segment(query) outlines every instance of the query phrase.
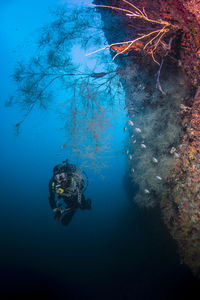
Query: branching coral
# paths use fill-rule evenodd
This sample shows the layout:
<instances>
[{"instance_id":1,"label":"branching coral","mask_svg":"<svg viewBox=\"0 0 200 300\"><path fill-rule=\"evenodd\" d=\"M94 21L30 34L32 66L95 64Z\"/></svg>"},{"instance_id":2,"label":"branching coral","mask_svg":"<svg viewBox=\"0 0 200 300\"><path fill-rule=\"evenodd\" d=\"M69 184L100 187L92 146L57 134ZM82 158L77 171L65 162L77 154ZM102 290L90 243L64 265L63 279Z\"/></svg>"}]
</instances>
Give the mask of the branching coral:
<instances>
[{"instance_id":1,"label":"branching coral","mask_svg":"<svg viewBox=\"0 0 200 300\"><path fill-rule=\"evenodd\" d=\"M130 6L131 6L132 10L122 8L114 6L100 5L93 5L96 7L108 8L125 13L127 17L138 19L148 22L154 25L157 25L161 28L155 28L150 33L142 34L138 37L129 41L113 43L95 51L87 55L90 55L105 49L111 48L117 52L113 58L113 60L120 54L126 53L133 49L137 51L142 50L151 55L154 62L160 65L160 63L156 60L155 55L158 46L161 46L165 51L169 49L168 48L167 44L163 41L163 37L171 30L175 30L178 28L176 25L172 25L170 22L161 20L162 19L155 20L148 17L146 12L144 8L141 10L131 3L125 0L121 0ZM117 45L121 45L120 47L116 47Z\"/></svg>"}]
</instances>

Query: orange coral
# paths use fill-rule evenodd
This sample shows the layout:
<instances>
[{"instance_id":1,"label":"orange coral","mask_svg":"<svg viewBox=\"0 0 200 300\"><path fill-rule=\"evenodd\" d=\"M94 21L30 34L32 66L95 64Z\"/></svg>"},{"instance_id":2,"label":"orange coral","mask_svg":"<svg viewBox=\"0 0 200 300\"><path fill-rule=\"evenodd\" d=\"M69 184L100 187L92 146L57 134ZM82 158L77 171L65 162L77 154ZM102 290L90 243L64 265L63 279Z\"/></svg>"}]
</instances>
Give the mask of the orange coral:
<instances>
[{"instance_id":1,"label":"orange coral","mask_svg":"<svg viewBox=\"0 0 200 300\"><path fill-rule=\"evenodd\" d=\"M124 45L117 47L119 46L112 46L111 48L118 53L121 53L123 50L123 53L127 53L131 51L131 50L140 51L142 48L143 50L144 44L142 42L138 41L135 42L135 43L128 48L127 49L127 44L122 44Z\"/></svg>"}]
</instances>

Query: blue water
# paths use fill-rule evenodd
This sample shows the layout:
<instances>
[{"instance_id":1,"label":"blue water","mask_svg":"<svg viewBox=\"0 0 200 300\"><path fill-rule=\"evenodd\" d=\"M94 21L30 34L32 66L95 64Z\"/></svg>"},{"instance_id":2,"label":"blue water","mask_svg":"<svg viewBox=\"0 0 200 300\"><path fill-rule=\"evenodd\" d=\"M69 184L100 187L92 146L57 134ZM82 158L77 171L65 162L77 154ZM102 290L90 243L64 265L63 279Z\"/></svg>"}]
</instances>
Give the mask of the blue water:
<instances>
[{"instance_id":1,"label":"blue water","mask_svg":"<svg viewBox=\"0 0 200 300\"><path fill-rule=\"evenodd\" d=\"M52 19L48 9L57 5L64 5L68 1L56 0L34 1L18 0L0 1L1 102L0 107L1 129L1 191L0 228L1 233L0 246L0 282L2 299L11 299L15 296L20 296L22 300L26 298L49 299L177 299L182 294L184 285L189 288L194 281L186 267L180 265L176 247L164 227L157 211L141 211L131 202L132 189L128 175L128 167L125 155L126 133L122 130L127 119L123 107L123 102L114 107L114 113L108 115L112 124L105 134L111 137L111 148L109 155L102 153L98 161L97 173L94 168L85 168L90 182L85 196L92 198L92 211L78 211L67 228L55 221L48 202L48 184L54 166L67 158L73 163L81 166L81 158L75 155L71 146L61 149L68 139L67 132L63 130L63 122L56 113L57 106L53 104L48 111L35 111L29 116L24 124L20 135L16 136L13 131L13 125L19 121L23 113L16 107L6 108L3 103L11 93L16 90L10 76L17 61L29 56L35 47L34 38L38 35L36 30ZM99 169L105 161L108 167ZM73 5L81 2L74 0Z\"/></svg>"}]
</instances>

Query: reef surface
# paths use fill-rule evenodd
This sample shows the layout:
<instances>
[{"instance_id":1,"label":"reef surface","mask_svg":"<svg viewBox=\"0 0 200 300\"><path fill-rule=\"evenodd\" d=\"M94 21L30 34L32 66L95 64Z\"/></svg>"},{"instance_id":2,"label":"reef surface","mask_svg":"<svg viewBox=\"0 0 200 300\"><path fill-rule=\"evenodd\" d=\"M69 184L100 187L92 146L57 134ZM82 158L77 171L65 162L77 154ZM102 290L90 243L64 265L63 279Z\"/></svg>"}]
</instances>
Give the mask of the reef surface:
<instances>
[{"instance_id":1,"label":"reef surface","mask_svg":"<svg viewBox=\"0 0 200 300\"><path fill-rule=\"evenodd\" d=\"M153 207L159 204L163 218L171 234L177 243L181 259L191 270L196 276L200 276L200 159L200 41L200 1L194 0L189 1L177 0L126 1L122 0L95 0L93 4L112 6L112 8L98 7L105 25L104 32L112 55L121 70L121 83L125 91L127 115L129 120L125 127L129 133L129 139L126 146L126 150L132 182L134 189L134 199L141 207Z\"/></svg>"}]
</instances>

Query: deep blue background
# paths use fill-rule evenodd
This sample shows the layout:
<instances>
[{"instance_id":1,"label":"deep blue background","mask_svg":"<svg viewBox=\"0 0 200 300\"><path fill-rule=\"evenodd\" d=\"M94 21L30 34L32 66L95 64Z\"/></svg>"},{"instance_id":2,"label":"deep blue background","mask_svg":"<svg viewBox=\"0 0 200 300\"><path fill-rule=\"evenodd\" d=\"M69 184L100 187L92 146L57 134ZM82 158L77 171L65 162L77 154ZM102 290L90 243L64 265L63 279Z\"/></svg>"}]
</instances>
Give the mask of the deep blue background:
<instances>
[{"instance_id":1,"label":"deep blue background","mask_svg":"<svg viewBox=\"0 0 200 300\"><path fill-rule=\"evenodd\" d=\"M52 0L39 1L13 0L0 0L0 18L1 100L0 109L1 129L1 171L0 180L1 186L0 235L0 282L2 299L8 299L18 295L22 299L26 298L61 299L178 299L182 297L182 293L191 292L196 282L186 267L180 265L176 247L167 232L159 217L159 211L140 211L131 201L132 194L124 152L124 136L123 129L126 119L123 112L121 118L115 121L115 125L109 129L112 136L113 155L109 160L109 167L104 169L98 174L91 170L84 170L88 173L89 185L86 196L92 198L92 211L78 211L69 227L64 227L55 221L48 203L48 183L54 166L68 157L74 163L79 163L71 149L60 150L67 137L65 133L60 129L63 125L62 121L56 116L54 107L48 111L34 111L32 115L28 117L19 136L15 136L13 132L13 125L20 120L22 113L16 107L10 108L4 108L4 101L16 90L10 76L17 61L32 54L37 36L37 29L49 21L51 17L48 11L48 7L53 7L58 4L63 6L66 1ZM75 5L81 1L72 1Z\"/></svg>"}]
</instances>

